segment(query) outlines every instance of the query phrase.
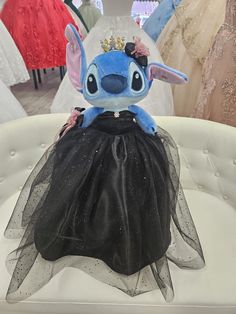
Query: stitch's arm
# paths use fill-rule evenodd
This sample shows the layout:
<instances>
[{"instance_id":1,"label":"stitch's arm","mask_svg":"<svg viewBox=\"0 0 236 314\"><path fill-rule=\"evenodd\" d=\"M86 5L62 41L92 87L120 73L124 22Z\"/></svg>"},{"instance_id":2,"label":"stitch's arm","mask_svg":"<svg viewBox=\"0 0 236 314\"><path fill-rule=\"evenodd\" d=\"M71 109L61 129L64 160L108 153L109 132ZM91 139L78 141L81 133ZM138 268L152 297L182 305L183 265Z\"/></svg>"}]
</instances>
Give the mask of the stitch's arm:
<instances>
[{"instance_id":1,"label":"stitch's arm","mask_svg":"<svg viewBox=\"0 0 236 314\"><path fill-rule=\"evenodd\" d=\"M83 122L81 126L83 128L85 128L89 126L94 120L98 115L104 112L104 109L102 108L96 107L92 107L87 109L82 113L83 115Z\"/></svg>"},{"instance_id":2,"label":"stitch's arm","mask_svg":"<svg viewBox=\"0 0 236 314\"><path fill-rule=\"evenodd\" d=\"M157 126L153 118L144 110L138 106L136 105L130 105L128 108L130 111L136 115L136 120L139 125L143 130L146 133L154 135L157 131Z\"/></svg>"}]
</instances>

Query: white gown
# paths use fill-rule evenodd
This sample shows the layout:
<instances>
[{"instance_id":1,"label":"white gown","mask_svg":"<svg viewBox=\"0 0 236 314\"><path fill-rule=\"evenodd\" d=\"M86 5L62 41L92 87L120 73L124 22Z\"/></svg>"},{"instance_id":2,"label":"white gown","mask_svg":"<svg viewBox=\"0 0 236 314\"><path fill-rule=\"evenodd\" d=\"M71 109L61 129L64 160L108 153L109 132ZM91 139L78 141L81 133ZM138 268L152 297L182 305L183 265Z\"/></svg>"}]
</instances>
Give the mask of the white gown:
<instances>
[{"instance_id":1,"label":"white gown","mask_svg":"<svg viewBox=\"0 0 236 314\"><path fill-rule=\"evenodd\" d=\"M142 41L150 50L149 62L163 62L159 52L156 47L155 44L143 30L139 28L137 24L129 17L115 17L103 16L97 23L96 25L90 32L84 41L84 45L87 57L87 64L90 64L96 55L103 53L100 45L100 41L110 37L111 35L116 36L124 36L126 41L133 41L133 36L140 37ZM144 109L152 115L174 115L173 99L170 85L164 82L158 81L154 81L148 96L138 104ZM70 112L75 107L83 107L87 108L89 105L80 93L75 90L69 80L68 75L66 75L63 80L55 97L51 109L51 113Z\"/></svg>"},{"instance_id":2,"label":"white gown","mask_svg":"<svg viewBox=\"0 0 236 314\"><path fill-rule=\"evenodd\" d=\"M16 84L26 82L30 78L23 59L18 49L15 44L15 43L2 21L0 19L0 79L8 86L12 86Z\"/></svg>"},{"instance_id":3,"label":"white gown","mask_svg":"<svg viewBox=\"0 0 236 314\"><path fill-rule=\"evenodd\" d=\"M27 115L20 103L18 101L7 86L3 83L1 79L0 80L0 123L3 123L12 120L27 116Z\"/></svg>"}]
</instances>

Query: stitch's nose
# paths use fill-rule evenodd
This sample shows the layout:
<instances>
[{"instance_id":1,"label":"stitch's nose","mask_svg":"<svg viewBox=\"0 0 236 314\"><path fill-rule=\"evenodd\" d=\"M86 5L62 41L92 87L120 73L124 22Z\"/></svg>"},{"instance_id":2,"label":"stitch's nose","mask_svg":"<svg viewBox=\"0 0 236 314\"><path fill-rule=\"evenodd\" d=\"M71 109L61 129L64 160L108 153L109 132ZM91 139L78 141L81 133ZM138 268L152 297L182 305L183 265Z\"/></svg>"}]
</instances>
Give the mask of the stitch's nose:
<instances>
[{"instance_id":1,"label":"stitch's nose","mask_svg":"<svg viewBox=\"0 0 236 314\"><path fill-rule=\"evenodd\" d=\"M127 86L127 78L124 78L126 77L119 75L111 74L102 78L101 83L103 89L107 92L113 94L118 94L122 92Z\"/></svg>"}]
</instances>

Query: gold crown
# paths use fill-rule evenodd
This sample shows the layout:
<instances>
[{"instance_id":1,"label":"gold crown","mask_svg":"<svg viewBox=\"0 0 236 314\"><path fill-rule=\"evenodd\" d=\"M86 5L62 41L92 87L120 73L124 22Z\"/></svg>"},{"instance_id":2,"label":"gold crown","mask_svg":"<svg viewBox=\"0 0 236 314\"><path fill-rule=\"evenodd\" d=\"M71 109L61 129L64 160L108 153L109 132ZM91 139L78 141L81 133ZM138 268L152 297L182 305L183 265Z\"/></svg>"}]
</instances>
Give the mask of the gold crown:
<instances>
[{"instance_id":1,"label":"gold crown","mask_svg":"<svg viewBox=\"0 0 236 314\"><path fill-rule=\"evenodd\" d=\"M112 36L108 39L105 39L100 41L102 49L105 51L103 52L108 52L112 50L124 50L125 44L125 38L123 37L118 37L116 38Z\"/></svg>"}]
</instances>

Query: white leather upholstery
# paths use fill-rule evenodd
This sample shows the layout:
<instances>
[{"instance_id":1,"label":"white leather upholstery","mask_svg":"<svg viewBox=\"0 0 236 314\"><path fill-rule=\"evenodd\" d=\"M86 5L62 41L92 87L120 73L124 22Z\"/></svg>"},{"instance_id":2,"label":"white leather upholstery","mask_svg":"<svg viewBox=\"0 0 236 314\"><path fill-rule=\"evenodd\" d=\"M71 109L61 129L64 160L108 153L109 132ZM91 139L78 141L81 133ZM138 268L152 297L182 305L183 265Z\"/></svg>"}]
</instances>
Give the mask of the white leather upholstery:
<instances>
[{"instance_id":1,"label":"white leather upholstery","mask_svg":"<svg viewBox=\"0 0 236 314\"><path fill-rule=\"evenodd\" d=\"M95 280L87 275L76 269L67 268L53 278L50 283L29 299L18 304L12 305L7 304L4 300L10 277L5 268L5 259L7 254L16 247L17 242L13 240L8 240L3 237L3 233L12 211L20 190L31 170L45 150L53 141L58 130L67 119L68 114L55 114L29 117L7 123L0 126L0 314L27 313L48 313L68 314L72 313L87 314L122 314L155 314L236 314L236 308L236 150L235 146L236 138L236 129L231 127L211 122L196 119L171 117L157 117L158 124L169 132L178 144L181 158L181 179L192 214L201 240L206 260L206 267L200 271L182 270L171 264L170 268L175 290L175 298L172 304L166 304L158 290L132 298L118 290Z\"/></svg>"}]
</instances>

